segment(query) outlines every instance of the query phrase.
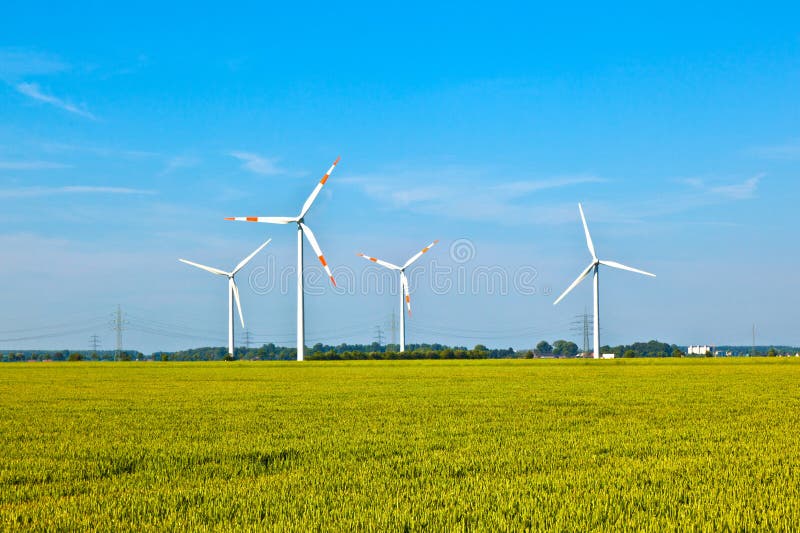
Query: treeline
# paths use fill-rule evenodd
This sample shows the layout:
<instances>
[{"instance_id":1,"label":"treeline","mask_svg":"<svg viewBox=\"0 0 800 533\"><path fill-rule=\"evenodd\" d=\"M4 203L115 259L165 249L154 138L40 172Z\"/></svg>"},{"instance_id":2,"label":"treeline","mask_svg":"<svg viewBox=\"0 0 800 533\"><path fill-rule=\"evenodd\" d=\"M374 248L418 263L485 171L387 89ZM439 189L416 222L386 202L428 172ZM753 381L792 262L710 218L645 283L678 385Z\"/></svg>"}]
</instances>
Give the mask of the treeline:
<instances>
[{"instance_id":1,"label":"treeline","mask_svg":"<svg viewBox=\"0 0 800 533\"><path fill-rule=\"evenodd\" d=\"M406 352L400 353L398 344L381 345L377 343L367 344L340 344L335 346L318 343L306 349L305 360L380 360L403 359L468 359L503 358L532 356L532 352L517 352L511 348L505 349L490 349L483 345L477 345L471 349L461 346L452 347L440 344L411 344L406 346ZM258 348L236 348L234 360L258 360L287 361L296 360L297 353L295 348L283 347L270 343ZM209 361L230 359L224 347L204 347L174 352L158 352L153 354L153 360L170 361Z\"/></svg>"},{"instance_id":2,"label":"treeline","mask_svg":"<svg viewBox=\"0 0 800 533\"><path fill-rule=\"evenodd\" d=\"M132 361L136 360L141 361L149 359L143 353L136 351L125 351L117 355L115 351L102 351L92 352L64 350L13 350L0 353L0 362L51 361L113 361L117 360L124 361Z\"/></svg>"},{"instance_id":3,"label":"treeline","mask_svg":"<svg viewBox=\"0 0 800 533\"><path fill-rule=\"evenodd\" d=\"M557 340L552 343L552 345L547 341L543 340L538 343L533 351L534 356L548 356L571 357L578 355L579 351L579 348L577 344L573 342L564 340Z\"/></svg>"},{"instance_id":4,"label":"treeline","mask_svg":"<svg viewBox=\"0 0 800 533\"><path fill-rule=\"evenodd\" d=\"M314 351L305 358L309 360L371 360L426 359L477 359L508 358L532 356L532 352L517 352L511 348L505 349L489 349L480 343L471 349L463 347L449 347L437 344L429 345L423 345L406 346L406 351L402 353L397 349L377 351L350 350L338 351L334 349Z\"/></svg>"},{"instance_id":5,"label":"treeline","mask_svg":"<svg viewBox=\"0 0 800 533\"><path fill-rule=\"evenodd\" d=\"M613 353L617 357L629 358L636 357L652 358L669 357L682 357L686 355L684 351L678 346L660 342L655 340L647 342L639 342L628 345L621 345L613 347L607 346L601 347L601 354L609 354Z\"/></svg>"},{"instance_id":6,"label":"treeline","mask_svg":"<svg viewBox=\"0 0 800 533\"><path fill-rule=\"evenodd\" d=\"M687 356L687 347L661 343L655 340L644 343L634 343L630 345L622 345L614 347L604 346L600 349L602 353L614 353L616 357L707 357L713 357L714 353ZM770 357L800 354L800 348L787 346L756 346L754 352L753 347L739 346L729 346L724 345L712 347L715 352L719 352L724 356L739 357L743 356Z\"/></svg>"},{"instance_id":7,"label":"treeline","mask_svg":"<svg viewBox=\"0 0 800 533\"><path fill-rule=\"evenodd\" d=\"M764 345L750 346L741 346L721 345L714 348L725 354L729 353L733 356L748 356L752 355L759 356L792 355L800 353L800 347L795 347L783 345L768 346Z\"/></svg>"},{"instance_id":8,"label":"treeline","mask_svg":"<svg viewBox=\"0 0 800 533\"><path fill-rule=\"evenodd\" d=\"M601 346L600 350L601 354L613 354L617 358L651 358L682 357L686 356L685 349L677 345L660 342L656 340L645 342L638 342L626 345L611 346L607 345ZM558 340L551 345L545 341L541 341L536 348L535 353L542 355L548 354L566 356L574 356L579 355L579 350L576 344L568 341ZM580 355L591 356L589 352L585 352Z\"/></svg>"},{"instance_id":9,"label":"treeline","mask_svg":"<svg viewBox=\"0 0 800 533\"><path fill-rule=\"evenodd\" d=\"M448 346L440 344L410 344L404 353L400 353L398 345L363 344L315 345L306 348L306 360L385 360L408 359L475 359L508 358L548 358L591 357L590 353L582 352L574 341L556 340L552 344L547 341L540 341L533 350L491 349L479 344L470 349L463 346ZM117 355L115 351L84 352L67 350L49 351L8 351L0 353L0 362L50 361L202 361L238 360L289 361L296 360L296 349L269 343L257 348L237 348L234 357L230 357L225 347L203 347L174 352L156 352L149 357L137 351L127 351ZM625 345L601 347L601 354L613 354L618 358L686 357L685 347L653 340ZM757 346L754 355L760 356L793 355L800 352L800 348L785 346ZM733 346L717 346L716 350L736 356L753 355L753 347Z\"/></svg>"},{"instance_id":10,"label":"treeline","mask_svg":"<svg viewBox=\"0 0 800 533\"><path fill-rule=\"evenodd\" d=\"M639 357L653 358L658 357L679 357L686 354L677 346L653 340L648 342L639 342L628 345L611 346L605 345L600 348L601 354L613 354L618 358L624 357L628 358ZM541 357L562 357L591 356L590 352L582 352L576 343L564 340L556 340L551 345L548 341L544 340L539 342L534 350L534 356Z\"/></svg>"}]
</instances>

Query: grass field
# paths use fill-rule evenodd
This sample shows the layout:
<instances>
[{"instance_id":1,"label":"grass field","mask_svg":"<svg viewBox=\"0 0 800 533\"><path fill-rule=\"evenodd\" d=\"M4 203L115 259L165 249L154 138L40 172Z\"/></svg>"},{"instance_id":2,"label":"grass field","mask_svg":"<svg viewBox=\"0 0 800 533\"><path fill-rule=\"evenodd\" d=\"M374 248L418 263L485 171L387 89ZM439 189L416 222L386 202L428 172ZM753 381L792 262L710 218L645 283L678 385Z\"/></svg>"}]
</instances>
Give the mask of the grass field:
<instances>
[{"instance_id":1,"label":"grass field","mask_svg":"<svg viewBox=\"0 0 800 533\"><path fill-rule=\"evenodd\" d=\"M315 363L25 363L0 365L0 529L166 530L366 530L652 530L791 530L800 524L800 360L708 360L570 361L436 361Z\"/></svg>"}]
</instances>

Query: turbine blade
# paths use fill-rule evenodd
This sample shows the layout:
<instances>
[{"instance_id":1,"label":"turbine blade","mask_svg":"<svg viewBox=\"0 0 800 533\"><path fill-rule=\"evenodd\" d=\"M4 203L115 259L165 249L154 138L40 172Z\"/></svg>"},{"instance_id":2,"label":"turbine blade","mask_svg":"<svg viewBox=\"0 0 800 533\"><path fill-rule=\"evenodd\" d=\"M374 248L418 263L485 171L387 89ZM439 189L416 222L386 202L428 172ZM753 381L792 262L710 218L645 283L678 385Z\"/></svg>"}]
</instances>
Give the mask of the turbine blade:
<instances>
[{"instance_id":1,"label":"turbine blade","mask_svg":"<svg viewBox=\"0 0 800 533\"><path fill-rule=\"evenodd\" d=\"M596 262L591 263L578 277L561 295L554 303L553 305L556 305L569 293L584 279L589 275L596 264Z\"/></svg>"},{"instance_id":2,"label":"turbine blade","mask_svg":"<svg viewBox=\"0 0 800 533\"><path fill-rule=\"evenodd\" d=\"M429 251L433 246L440 241L436 240L430 244L419 252L406 262L402 268L404 269L408 267L418 260L421 256Z\"/></svg>"},{"instance_id":3,"label":"turbine blade","mask_svg":"<svg viewBox=\"0 0 800 533\"><path fill-rule=\"evenodd\" d=\"M311 245L334 286L336 286L336 283L329 267L325 259L321 249L313 233L309 227L303 223L300 223L303 233L306 237Z\"/></svg>"},{"instance_id":4,"label":"turbine blade","mask_svg":"<svg viewBox=\"0 0 800 533\"><path fill-rule=\"evenodd\" d=\"M235 274L234 275L242 269L248 262L252 260L255 255L256 255L265 247L272 241L269 239L264 243L247 257L238 264L231 274Z\"/></svg>"},{"instance_id":5,"label":"turbine blade","mask_svg":"<svg viewBox=\"0 0 800 533\"><path fill-rule=\"evenodd\" d=\"M362 253L357 254L357 255L377 264L393 270L402 270L399 266L393 264L379 259L368 256Z\"/></svg>"},{"instance_id":6,"label":"turbine blade","mask_svg":"<svg viewBox=\"0 0 800 533\"><path fill-rule=\"evenodd\" d=\"M243 315L238 288L233 277L230 278L230 285L233 292L241 322L242 328L246 328L244 320Z\"/></svg>"},{"instance_id":7,"label":"turbine blade","mask_svg":"<svg viewBox=\"0 0 800 533\"><path fill-rule=\"evenodd\" d=\"M405 272L401 271L401 289L403 292L404 297L407 307L409 315L410 317L411 313L410 293L408 280L405 274Z\"/></svg>"},{"instance_id":8,"label":"turbine blade","mask_svg":"<svg viewBox=\"0 0 800 533\"><path fill-rule=\"evenodd\" d=\"M230 221L237 221L254 222L274 224L289 224L295 222L297 222L297 218L291 217L226 217L225 220Z\"/></svg>"},{"instance_id":9,"label":"turbine blade","mask_svg":"<svg viewBox=\"0 0 800 533\"><path fill-rule=\"evenodd\" d=\"M630 267L617 262L611 261L606 261L602 260L598 262L603 265L640 274L652 277L656 277L656 275L648 272Z\"/></svg>"},{"instance_id":10,"label":"turbine blade","mask_svg":"<svg viewBox=\"0 0 800 533\"><path fill-rule=\"evenodd\" d=\"M597 260L596 252L593 243L582 207L582 206L579 202L579 209L584 229L587 242L587 245L592 256L595 261Z\"/></svg>"},{"instance_id":11,"label":"turbine blade","mask_svg":"<svg viewBox=\"0 0 800 533\"><path fill-rule=\"evenodd\" d=\"M337 158L322 178L310 195L303 206L298 218L301 219L305 216L336 166L340 160L340 157Z\"/></svg>"},{"instance_id":12,"label":"turbine blade","mask_svg":"<svg viewBox=\"0 0 800 533\"><path fill-rule=\"evenodd\" d=\"M226 276L230 274L217 268L210 267L197 263L183 259L179 259L179 261L214 274Z\"/></svg>"}]
</instances>

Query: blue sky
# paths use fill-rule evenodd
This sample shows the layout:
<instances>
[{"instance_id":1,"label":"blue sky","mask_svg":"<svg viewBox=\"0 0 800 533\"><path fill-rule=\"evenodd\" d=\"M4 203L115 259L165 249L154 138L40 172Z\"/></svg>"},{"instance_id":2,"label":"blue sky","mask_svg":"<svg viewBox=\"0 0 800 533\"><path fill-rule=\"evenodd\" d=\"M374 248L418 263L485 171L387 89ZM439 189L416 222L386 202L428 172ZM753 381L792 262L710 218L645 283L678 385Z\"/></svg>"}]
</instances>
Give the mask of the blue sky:
<instances>
[{"instance_id":1,"label":"blue sky","mask_svg":"<svg viewBox=\"0 0 800 533\"><path fill-rule=\"evenodd\" d=\"M415 277L408 341L529 347L541 339L581 339L569 325L592 301L588 282L555 308L551 302L589 262L576 205L583 202L600 256L658 273L655 280L620 272L602 273L603 343L656 339L677 343L749 343L752 323L757 323L759 343L800 344L796 300L800 287L796 223L800 162L800 9L791 3L738 7L725 3L662 6L493 4L468 8L461 4L384 6L138 5L134 8L77 2L62 6L29 2L6 5L0 25L0 238L4 257L0 287L0 348L84 348L94 332L112 349L108 318L118 302L130 316L124 344L145 351L225 343L225 282L178 263L178 256L229 269L269 236L274 241L240 278L246 318L254 339L293 343L294 287L253 288L269 276L279 281L295 266L293 228L222 221L231 215L293 215L337 155L343 159L307 218L333 267L349 282L341 292L317 282L307 300L308 342L370 342L378 325L385 329L395 304L391 286L370 287L359 251L400 263L434 238L441 239ZM436 290L431 269L449 272L451 290ZM480 272L507 277L510 286L489 288ZM470 260L454 258L454 247L465 246ZM310 275L319 270L306 248ZM459 289L459 275L476 285ZM528 276L523 289L512 284Z\"/></svg>"}]
</instances>

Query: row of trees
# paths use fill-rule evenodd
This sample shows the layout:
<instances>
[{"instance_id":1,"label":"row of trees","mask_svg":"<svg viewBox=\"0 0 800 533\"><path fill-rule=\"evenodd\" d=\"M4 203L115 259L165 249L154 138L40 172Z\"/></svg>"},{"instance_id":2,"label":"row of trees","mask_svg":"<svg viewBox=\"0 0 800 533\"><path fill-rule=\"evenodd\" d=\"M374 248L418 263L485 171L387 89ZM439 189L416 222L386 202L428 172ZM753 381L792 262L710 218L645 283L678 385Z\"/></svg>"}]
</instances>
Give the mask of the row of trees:
<instances>
[{"instance_id":1,"label":"row of trees","mask_svg":"<svg viewBox=\"0 0 800 533\"><path fill-rule=\"evenodd\" d=\"M762 345L756 346L742 346L720 345L715 348L724 353L729 353L735 356L745 356L749 355L756 356L765 356L792 355L800 353L800 348L791 346L784 345L766 346Z\"/></svg>"},{"instance_id":2,"label":"row of trees","mask_svg":"<svg viewBox=\"0 0 800 533\"><path fill-rule=\"evenodd\" d=\"M613 354L618 358L635 358L639 357L646 358L683 357L687 355L683 349L677 345L664 343L654 340L647 342L639 342L628 345L608 346L601 346L601 354ZM558 339L551 345L546 340L538 343L533 353L537 356L576 356L579 352L579 348L575 343ZM736 356L749 355L774 357L783 354L793 354L798 352L797 348L785 346L773 347L757 347L754 353L750 347L718 347L719 350ZM714 354L709 353L704 355L709 357Z\"/></svg>"},{"instance_id":3,"label":"row of trees","mask_svg":"<svg viewBox=\"0 0 800 533\"><path fill-rule=\"evenodd\" d=\"M122 352L118 357L114 351L92 352L85 353L81 352L66 350L59 350L57 351L16 351L0 353L0 362L50 361L109 361L120 360L125 361L140 360L144 360L147 358L139 351Z\"/></svg>"},{"instance_id":4,"label":"row of trees","mask_svg":"<svg viewBox=\"0 0 800 533\"><path fill-rule=\"evenodd\" d=\"M576 356L579 352L579 348L576 343L564 340L556 340L552 345L543 340L538 343L533 353L538 356L550 356L548 355L569 357Z\"/></svg>"},{"instance_id":5,"label":"row of trees","mask_svg":"<svg viewBox=\"0 0 800 533\"><path fill-rule=\"evenodd\" d=\"M319 351L313 351L306 359L313 360L361 360L365 359L386 360L409 359L479 359L502 358L524 357L527 353L519 353L511 348L490 350L486 346L479 344L470 349L460 347L452 348L439 345L419 345L407 348L406 352L402 353L398 351L348 351L340 352L335 350Z\"/></svg>"},{"instance_id":6,"label":"row of trees","mask_svg":"<svg viewBox=\"0 0 800 533\"><path fill-rule=\"evenodd\" d=\"M480 343L471 349L461 346L447 346L440 344L408 344L406 352L401 354L397 344L381 345L377 343L367 344L340 344L335 346L318 343L308 348L306 358L310 360L401 359L475 359L498 358L569 357L579 355L579 347L573 341L557 340L551 344L546 341L539 342L534 350L518 351L511 349L490 349ZM113 351L86 353L68 351L36 351L0 353L0 362L34 361L112 361L116 359L124 361L140 360L169 361L210 361L231 359L250 360L296 360L296 348L283 347L270 343L257 348L237 348L234 357L230 357L225 347L206 347L174 352L157 352L148 358L140 352L123 352L118 358ZM679 346L653 341L625 345L600 347L603 354L613 353L617 357L682 357L686 355ZM796 353L800 349L788 347L768 348L764 347L756 353L771 356L788 353ZM735 355L750 354L742 349L738 352L728 349Z\"/></svg>"},{"instance_id":7,"label":"row of trees","mask_svg":"<svg viewBox=\"0 0 800 533\"><path fill-rule=\"evenodd\" d=\"M461 346L452 347L439 344L408 344L404 353L399 353L399 345L359 344L342 344L334 346L319 343L307 348L307 360L397 359L470 359L524 357L525 353L518 354L513 348L503 349L490 349L480 344L471 349ZM154 354L153 359L165 361L204 361L229 359L226 349L221 347L204 347L171 353L161 352ZM245 360L296 360L296 348L281 347L270 343L254 349L237 348L234 359Z\"/></svg>"},{"instance_id":8,"label":"row of trees","mask_svg":"<svg viewBox=\"0 0 800 533\"><path fill-rule=\"evenodd\" d=\"M609 354L613 353L616 357L630 358L639 357L680 357L685 355L681 349L676 345L672 345L653 340L652 341L635 343L628 345L621 345L613 347L606 345L600 348L601 354ZM576 356L579 352L579 347L573 342L562 340L557 340L551 345L546 341L542 341L538 343L534 351L537 356L560 356L567 357Z\"/></svg>"},{"instance_id":9,"label":"row of trees","mask_svg":"<svg viewBox=\"0 0 800 533\"><path fill-rule=\"evenodd\" d=\"M613 347L605 346L601 347L601 353L614 353L616 357L630 358L635 357L683 357L685 354L678 346L660 342L655 340L647 342L639 342L628 345L621 345Z\"/></svg>"}]
</instances>

